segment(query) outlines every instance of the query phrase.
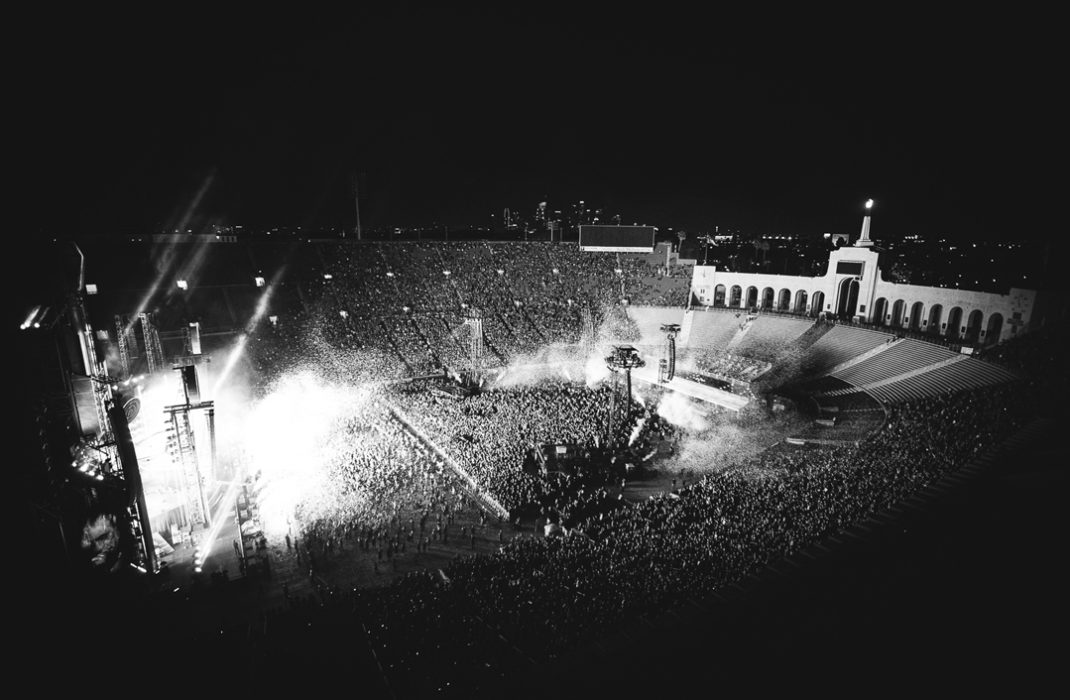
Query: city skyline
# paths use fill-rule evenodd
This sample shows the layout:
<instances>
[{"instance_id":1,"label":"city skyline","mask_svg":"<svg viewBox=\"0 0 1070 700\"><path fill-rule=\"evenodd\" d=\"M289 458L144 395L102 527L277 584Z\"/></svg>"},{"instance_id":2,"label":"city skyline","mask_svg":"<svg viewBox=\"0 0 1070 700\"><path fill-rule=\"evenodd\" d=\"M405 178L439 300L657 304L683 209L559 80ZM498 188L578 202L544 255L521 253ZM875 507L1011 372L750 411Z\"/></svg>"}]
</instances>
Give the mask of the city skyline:
<instances>
[{"instance_id":1,"label":"city skyline","mask_svg":"<svg viewBox=\"0 0 1070 700\"><path fill-rule=\"evenodd\" d=\"M714 28L682 15L599 10L570 11L550 5L528 10L369 10L346 22L318 24L287 16L179 18L130 30L108 26L107 17L68 23L41 37L42 58L25 71L30 232L168 229L217 223L265 226L356 226L353 191L359 180L364 226L481 225L506 208L526 218L544 200L552 211L583 199L630 222L703 231L717 226L802 235L855 231L862 201L877 199L873 233L986 239L1040 236L1045 180L1034 166L1055 117L1047 84L1051 46L1040 39L1025 46L1015 21L974 18L982 32L963 33L954 18L827 18L826 29L802 29L789 17L763 22L725 16ZM832 19L849 20L845 32Z\"/></svg>"}]
</instances>

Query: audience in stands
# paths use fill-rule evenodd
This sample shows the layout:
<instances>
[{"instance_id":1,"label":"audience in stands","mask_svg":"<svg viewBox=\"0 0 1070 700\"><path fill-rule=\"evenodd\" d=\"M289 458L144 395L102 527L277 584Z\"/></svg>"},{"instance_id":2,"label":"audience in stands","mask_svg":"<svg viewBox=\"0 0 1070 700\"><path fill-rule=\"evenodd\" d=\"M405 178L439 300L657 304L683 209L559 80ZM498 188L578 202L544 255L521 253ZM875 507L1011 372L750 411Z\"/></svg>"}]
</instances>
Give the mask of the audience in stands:
<instances>
[{"instance_id":1,"label":"audience in stands","mask_svg":"<svg viewBox=\"0 0 1070 700\"><path fill-rule=\"evenodd\" d=\"M634 505L618 499L604 474L541 474L530 468L529 456L542 445L566 443L596 452L608 430L609 390L561 382L490 391L460 402L404 383L382 389L379 411L353 417L352 438L331 470L338 497L321 512L309 512L300 538L310 558L328 558L351 542L367 557L372 550L407 554L419 536L445 537L451 513L476 508L486 495L511 513L530 512L563 526L562 535L514 537L495 554L459 558L439 571L417 571L382 589L342 591L326 587L267 616L245 651L254 667L269 668L278 661L279 640L313 624L337 631L332 643L312 642L307 653L381 671L393 692L402 696L463 688L485 688L526 663L559 657L584 639L636 614L657 614L690 597L704 596L906 497L950 473L1016 430L1034 409L1014 386L942 396L889 407L885 427L859 446L818 449L782 445L717 466L701 479ZM359 372L339 360L339 371L357 379L394 379L467 362L465 314L480 309L490 363L503 363L551 342L576 343L594 328L617 323L616 333L634 333L618 302L659 303L664 272L645 263L545 244L408 244L339 246L328 254L337 275L318 284L307 317L267 329L253 338L254 359L267 378L318 354L330 358L360 350ZM700 369L732 379L752 378L766 364L723 354L700 357ZM620 439L639 427L637 446L650 446L649 432L666 430L647 407L635 406L627 421L615 427ZM388 414L392 407L437 444L446 459ZM476 483L474 488L448 468L454 462Z\"/></svg>"}]
</instances>

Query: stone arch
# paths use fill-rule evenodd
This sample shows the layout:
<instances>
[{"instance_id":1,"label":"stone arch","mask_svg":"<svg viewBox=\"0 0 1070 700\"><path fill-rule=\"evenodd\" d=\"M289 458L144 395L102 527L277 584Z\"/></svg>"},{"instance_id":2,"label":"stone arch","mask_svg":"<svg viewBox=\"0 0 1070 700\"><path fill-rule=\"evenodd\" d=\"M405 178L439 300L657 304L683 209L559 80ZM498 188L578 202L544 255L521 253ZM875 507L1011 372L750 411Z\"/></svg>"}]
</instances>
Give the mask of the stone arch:
<instances>
[{"instance_id":1,"label":"stone arch","mask_svg":"<svg viewBox=\"0 0 1070 700\"><path fill-rule=\"evenodd\" d=\"M730 296L728 306L733 307L738 307L742 305L742 288L738 285L733 285L730 289Z\"/></svg>"},{"instance_id":2,"label":"stone arch","mask_svg":"<svg viewBox=\"0 0 1070 700\"><path fill-rule=\"evenodd\" d=\"M776 309L779 311L789 311L791 302L791 291L784 287L778 294Z\"/></svg>"},{"instance_id":3,"label":"stone arch","mask_svg":"<svg viewBox=\"0 0 1070 700\"><path fill-rule=\"evenodd\" d=\"M975 343L979 340L983 322L983 313L980 309L975 309L967 316L966 327L964 337L968 342Z\"/></svg>"},{"instance_id":4,"label":"stone arch","mask_svg":"<svg viewBox=\"0 0 1070 700\"><path fill-rule=\"evenodd\" d=\"M745 303L745 307L749 309L757 307L758 299L759 291L757 287L753 286L749 286L746 291Z\"/></svg>"},{"instance_id":5,"label":"stone arch","mask_svg":"<svg viewBox=\"0 0 1070 700\"><path fill-rule=\"evenodd\" d=\"M795 295L794 312L798 314L805 314L808 300L808 293L804 290L798 290Z\"/></svg>"},{"instance_id":6,"label":"stone arch","mask_svg":"<svg viewBox=\"0 0 1070 700\"><path fill-rule=\"evenodd\" d=\"M811 297L811 308L810 313L812 316L816 316L825 311L824 307L825 303L825 296L823 292L817 291Z\"/></svg>"},{"instance_id":7,"label":"stone arch","mask_svg":"<svg viewBox=\"0 0 1070 700\"><path fill-rule=\"evenodd\" d=\"M904 324L903 322L906 312L906 304L905 300L900 299L895 301L892 307L891 318L889 325L894 328L902 328Z\"/></svg>"},{"instance_id":8,"label":"stone arch","mask_svg":"<svg viewBox=\"0 0 1070 700\"><path fill-rule=\"evenodd\" d=\"M773 307L775 294L773 287L767 287L762 290L761 297L761 309L769 309Z\"/></svg>"},{"instance_id":9,"label":"stone arch","mask_svg":"<svg viewBox=\"0 0 1070 700\"><path fill-rule=\"evenodd\" d=\"M922 325L924 306L923 302L918 301L911 306L909 318L909 328L913 331L920 331L922 329Z\"/></svg>"},{"instance_id":10,"label":"stone arch","mask_svg":"<svg viewBox=\"0 0 1070 700\"><path fill-rule=\"evenodd\" d=\"M874 303L872 309L871 322L877 325L883 326L886 325L886 316L888 313L888 302L886 298L880 296Z\"/></svg>"},{"instance_id":11,"label":"stone arch","mask_svg":"<svg viewBox=\"0 0 1070 700\"><path fill-rule=\"evenodd\" d=\"M851 277L843 279L838 286L837 313L840 319L850 319L856 314L859 290L859 283L857 278Z\"/></svg>"},{"instance_id":12,"label":"stone arch","mask_svg":"<svg viewBox=\"0 0 1070 700\"><path fill-rule=\"evenodd\" d=\"M932 306L931 305L928 316L928 324L926 329L929 333L940 334L943 308L941 304L936 304Z\"/></svg>"},{"instance_id":13,"label":"stone arch","mask_svg":"<svg viewBox=\"0 0 1070 700\"><path fill-rule=\"evenodd\" d=\"M995 344L999 342L1002 331L1003 323L1003 316L999 313L994 313L989 316L986 326L985 335L985 344Z\"/></svg>"},{"instance_id":14,"label":"stone arch","mask_svg":"<svg viewBox=\"0 0 1070 700\"><path fill-rule=\"evenodd\" d=\"M962 331L961 327L963 311L961 307L956 306L951 308L947 317L946 328L944 336L957 339L961 337Z\"/></svg>"},{"instance_id":15,"label":"stone arch","mask_svg":"<svg viewBox=\"0 0 1070 700\"><path fill-rule=\"evenodd\" d=\"M722 284L717 284L714 289L713 300L713 305L717 307L721 307L725 306L726 287Z\"/></svg>"}]
</instances>

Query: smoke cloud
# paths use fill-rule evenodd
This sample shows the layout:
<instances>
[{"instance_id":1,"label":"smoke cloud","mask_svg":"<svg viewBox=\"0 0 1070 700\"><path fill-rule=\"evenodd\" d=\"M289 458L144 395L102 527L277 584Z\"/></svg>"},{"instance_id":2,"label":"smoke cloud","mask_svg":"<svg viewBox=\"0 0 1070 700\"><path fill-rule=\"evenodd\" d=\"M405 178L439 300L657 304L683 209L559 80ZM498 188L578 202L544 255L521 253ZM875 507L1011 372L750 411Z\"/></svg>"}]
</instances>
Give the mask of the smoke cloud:
<instances>
[{"instance_id":1,"label":"smoke cloud","mask_svg":"<svg viewBox=\"0 0 1070 700\"><path fill-rule=\"evenodd\" d=\"M705 414L697 408L693 401L681 394L674 392L668 392L658 404L657 413L668 422L678 427L694 432L700 432L706 430L710 427L710 423Z\"/></svg>"}]
</instances>

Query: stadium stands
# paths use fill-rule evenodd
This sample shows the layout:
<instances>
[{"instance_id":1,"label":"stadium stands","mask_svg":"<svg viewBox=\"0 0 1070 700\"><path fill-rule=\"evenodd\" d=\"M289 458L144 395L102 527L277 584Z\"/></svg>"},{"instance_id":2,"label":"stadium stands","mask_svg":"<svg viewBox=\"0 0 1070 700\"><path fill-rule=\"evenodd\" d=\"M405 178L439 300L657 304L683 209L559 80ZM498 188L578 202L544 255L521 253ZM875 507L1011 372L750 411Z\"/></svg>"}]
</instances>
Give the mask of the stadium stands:
<instances>
[{"instance_id":1,"label":"stadium stands","mask_svg":"<svg viewBox=\"0 0 1070 700\"><path fill-rule=\"evenodd\" d=\"M725 350L738 332L745 318L743 314L732 311L710 310L701 311L693 310L687 312L690 322L690 330L686 342L687 348L703 350Z\"/></svg>"},{"instance_id":2,"label":"stadium stands","mask_svg":"<svg viewBox=\"0 0 1070 700\"><path fill-rule=\"evenodd\" d=\"M605 434L610 404L607 388L564 383L491 390L460 402L411 383L382 390L428 439L421 444L381 415L367 418L380 432L373 445L355 444L330 474L372 505L370 512L350 505L301 529L302 554L324 566L343 556L374 558L377 575L384 546L391 562L419 551L405 519L429 517L426 539L445 543L453 509L473 508L432 454L446 454L507 509L556 518L573 533L563 537L515 536L487 556L454 558L440 571L419 571L380 588L343 593L325 588L307 601L290 601L235 650L250 668L263 671L286 659L272 651L272 638L307 633L308 626L337 626L339 646L316 645L306 652L318 661L354 659L360 672L373 674L400 696L433 694L448 686L459 695L517 668L551 660L589 634L605 633L623 620L724 590L773 561L802 550L943 478L1018 428L1034 408L1016 392L1014 372L923 342L867 329L761 314L741 333L745 316L728 310L687 311L654 305L683 287L649 261L544 244L494 243L321 244L315 264L289 280L307 296L294 324L259 328L252 353L264 382L316 352L344 356L361 350L367 379L410 377L468 361L464 305L482 310L486 364L503 364L549 343L580 341L586 312L607 337L661 344L661 323L682 323L682 354L706 372L751 380L775 361L762 390L802 376L793 389L816 405L818 420L793 435L820 448L779 446L752 456L733 456L693 483L629 506L600 481L550 477L523 470L528 450L539 444L568 443L594 449ZM637 407L629 418L673 438L689 433ZM237 293L214 313L234 323L258 295ZM939 461L915 438L922 433L941 446ZM746 414L726 434L748 430ZM617 426L618 438L629 435L631 423ZM319 272L326 267L337 273L329 282ZM616 303L622 294L633 299L629 307Z\"/></svg>"},{"instance_id":3,"label":"stadium stands","mask_svg":"<svg viewBox=\"0 0 1070 700\"><path fill-rule=\"evenodd\" d=\"M756 359L773 361L793 342L814 325L813 320L809 319L767 314L762 314L751 321L743 332L727 347L728 351Z\"/></svg>"},{"instance_id":4,"label":"stadium stands","mask_svg":"<svg viewBox=\"0 0 1070 700\"><path fill-rule=\"evenodd\" d=\"M961 360L945 362L928 371L922 371L903 379L894 379L882 384L871 385L866 388L867 392L884 403L896 403L946 394L953 394L975 389L989 387L1014 381L1018 379L1017 375L999 366L964 356Z\"/></svg>"},{"instance_id":5,"label":"stadium stands","mask_svg":"<svg viewBox=\"0 0 1070 700\"><path fill-rule=\"evenodd\" d=\"M844 325L836 325L818 339L805 351L800 359L801 365L810 373L815 373L832 367L894 339L893 335Z\"/></svg>"},{"instance_id":6,"label":"stadium stands","mask_svg":"<svg viewBox=\"0 0 1070 700\"><path fill-rule=\"evenodd\" d=\"M941 346L910 339L904 339L882 346L876 346L884 349L859 363L839 371L832 371L831 375L857 386L864 386L885 380L898 375L905 374L960 355Z\"/></svg>"}]
</instances>

